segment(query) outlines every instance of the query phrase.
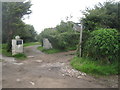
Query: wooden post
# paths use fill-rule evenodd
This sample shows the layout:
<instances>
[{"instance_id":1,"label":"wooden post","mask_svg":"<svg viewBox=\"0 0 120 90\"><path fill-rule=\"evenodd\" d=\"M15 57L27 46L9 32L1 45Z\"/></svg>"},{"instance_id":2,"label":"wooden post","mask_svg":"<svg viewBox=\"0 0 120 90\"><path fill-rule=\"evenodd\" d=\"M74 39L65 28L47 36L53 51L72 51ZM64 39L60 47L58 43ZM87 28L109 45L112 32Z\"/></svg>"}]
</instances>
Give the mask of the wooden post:
<instances>
[{"instance_id":1,"label":"wooden post","mask_svg":"<svg viewBox=\"0 0 120 90\"><path fill-rule=\"evenodd\" d=\"M82 57L81 48L82 40L82 36L83 26L81 22L80 34L80 46L79 53L79 57Z\"/></svg>"}]
</instances>

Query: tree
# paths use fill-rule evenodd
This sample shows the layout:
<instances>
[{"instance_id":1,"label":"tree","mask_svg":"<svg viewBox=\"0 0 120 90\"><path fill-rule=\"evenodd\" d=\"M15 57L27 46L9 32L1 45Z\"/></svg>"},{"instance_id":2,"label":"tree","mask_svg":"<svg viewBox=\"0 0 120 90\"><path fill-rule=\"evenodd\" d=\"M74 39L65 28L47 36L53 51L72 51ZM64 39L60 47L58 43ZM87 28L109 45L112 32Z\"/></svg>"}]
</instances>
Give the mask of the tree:
<instances>
[{"instance_id":1,"label":"tree","mask_svg":"<svg viewBox=\"0 0 120 90\"><path fill-rule=\"evenodd\" d=\"M20 2L3 2L2 7L3 7L2 10L2 25L3 29L2 34L3 42L6 43L7 41L8 46L7 51L11 51L11 40L13 37L17 32L18 31L24 29L25 25L21 19L24 15L29 15L31 12L30 8L31 6L31 2L24 2L26 3Z\"/></svg>"},{"instance_id":2,"label":"tree","mask_svg":"<svg viewBox=\"0 0 120 90\"><path fill-rule=\"evenodd\" d=\"M120 3L118 2L109 1L107 2L102 3L104 4L99 3L98 5L95 5L94 9L86 9L84 12L85 18L82 18L82 20L86 30L91 30L89 31L95 30L99 28L113 28L119 30L118 27L119 29L120 23L120 16L119 18L120 12L119 13L120 8L119 5Z\"/></svg>"},{"instance_id":3,"label":"tree","mask_svg":"<svg viewBox=\"0 0 120 90\"><path fill-rule=\"evenodd\" d=\"M43 41L43 38L48 38L50 34L51 35L56 35L58 33L56 29L54 28L46 28L37 36L37 40L41 42Z\"/></svg>"},{"instance_id":4,"label":"tree","mask_svg":"<svg viewBox=\"0 0 120 90\"><path fill-rule=\"evenodd\" d=\"M56 27L57 31L61 33L65 32L69 32L68 31L70 32L73 31L73 23L70 21L67 22L61 21L60 25L57 25Z\"/></svg>"},{"instance_id":5,"label":"tree","mask_svg":"<svg viewBox=\"0 0 120 90\"><path fill-rule=\"evenodd\" d=\"M37 32L35 30L33 26L34 25L26 25L25 27L25 31L24 35L21 35L25 42L32 42L36 41Z\"/></svg>"}]
</instances>

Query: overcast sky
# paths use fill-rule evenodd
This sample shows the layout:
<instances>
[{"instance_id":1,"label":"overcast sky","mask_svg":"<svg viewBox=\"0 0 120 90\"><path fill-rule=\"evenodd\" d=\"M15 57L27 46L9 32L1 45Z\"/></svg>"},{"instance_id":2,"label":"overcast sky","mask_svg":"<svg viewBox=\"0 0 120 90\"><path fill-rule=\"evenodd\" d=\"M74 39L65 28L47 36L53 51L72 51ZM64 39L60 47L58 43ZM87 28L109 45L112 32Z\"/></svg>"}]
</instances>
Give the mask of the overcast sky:
<instances>
[{"instance_id":1,"label":"overcast sky","mask_svg":"<svg viewBox=\"0 0 120 90\"><path fill-rule=\"evenodd\" d=\"M61 20L65 20L65 17L68 16L72 15L74 17L70 20L76 22L79 22L79 18L82 17L82 12L81 14L80 10L85 10L86 7L90 7L90 8L94 7L95 4L99 4L97 3L100 2L102 3L106 1L107 0L31 0L31 2L33 5L31 6L32 14L31 14L29 19L26 18L24 21L26 24L30 24L34 26L35 30L39 33L46 28L54 27L58 24L59 24Z\"/></svg>"}]
</instances>

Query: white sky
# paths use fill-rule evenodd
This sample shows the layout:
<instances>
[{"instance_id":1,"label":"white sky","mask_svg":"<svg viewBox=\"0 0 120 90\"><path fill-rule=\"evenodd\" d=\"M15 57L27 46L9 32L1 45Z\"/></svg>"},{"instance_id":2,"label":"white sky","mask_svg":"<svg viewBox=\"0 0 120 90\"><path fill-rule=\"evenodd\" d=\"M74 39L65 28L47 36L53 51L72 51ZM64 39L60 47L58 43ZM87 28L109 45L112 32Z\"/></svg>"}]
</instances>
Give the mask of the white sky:
<instances>
[{"instance_id":1,"label":"white sky","mask_svg":"<svg viewBox=\"0 0 120 90\"><path fill-rule=\"evenodd\" d=\"M81 14L80 10L85 10L86 7L95 7L93 6L99 2L103 3L104 2L107 0L31 0L31 2L33 5L31 6L32 14L31 14L29 19L26 18L24 21L26 24L30 24L34 26L35 30L39 33L43 30L44 30L44 28L54 27L58 24L59 24L61 20L65 20L65 17L68 16L72 15L74 17L70 20L76 22L79 22L79 18L82 17L82 12Z\"/></svg>"}]
</instances>

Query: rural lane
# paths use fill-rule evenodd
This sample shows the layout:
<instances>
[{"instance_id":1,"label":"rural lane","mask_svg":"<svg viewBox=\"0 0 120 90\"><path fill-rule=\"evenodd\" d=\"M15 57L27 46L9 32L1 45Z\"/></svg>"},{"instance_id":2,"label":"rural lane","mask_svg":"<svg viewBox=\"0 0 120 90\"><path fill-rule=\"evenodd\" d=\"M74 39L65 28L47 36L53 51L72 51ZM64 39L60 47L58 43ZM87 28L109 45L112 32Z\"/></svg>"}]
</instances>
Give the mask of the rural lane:
<instances>
[{"instance_id":1,"label":"rural lane","mask_svg":"<svg viewBox=\"0 0 120 90\"><path fill-rule=\"evenodd\" d=\"M3 56L2 71L2 84L3 88L104 88L117 87L117 76L112 76L105 78L107 77L98 78L91 76L85 74L85 73L72 69L72 68L70 65L70 61L74 56L75 51L64 52L53 54L46 54L36 49L40 45L36 45L32 46L29 46L24 48L24 51L27 56L27 59L25 60L16 60L13 58Z\"/></svg>"}]
</instances>

